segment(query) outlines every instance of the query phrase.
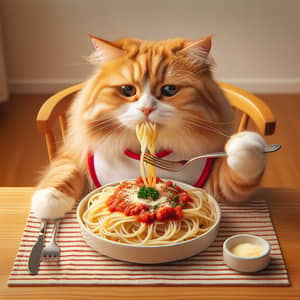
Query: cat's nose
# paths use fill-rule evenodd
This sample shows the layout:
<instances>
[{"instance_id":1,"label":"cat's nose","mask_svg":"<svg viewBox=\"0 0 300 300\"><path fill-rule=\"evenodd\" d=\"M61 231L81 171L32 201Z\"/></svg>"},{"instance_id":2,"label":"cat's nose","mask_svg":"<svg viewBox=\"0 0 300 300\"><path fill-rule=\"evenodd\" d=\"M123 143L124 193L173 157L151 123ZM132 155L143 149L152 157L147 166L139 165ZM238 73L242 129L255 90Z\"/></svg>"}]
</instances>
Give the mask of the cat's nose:
<instances>
[{"instance_id":1,"label":"cat's nose","mask_svg":"<svg viewBox=\"0 0 300 300\"><path fill-rule=\"evenodd\" d=\"M147 116L149 116L151 112L155 110L155 108L151 107L143 107L139 109Z\"/></svg>"}]
</instances>

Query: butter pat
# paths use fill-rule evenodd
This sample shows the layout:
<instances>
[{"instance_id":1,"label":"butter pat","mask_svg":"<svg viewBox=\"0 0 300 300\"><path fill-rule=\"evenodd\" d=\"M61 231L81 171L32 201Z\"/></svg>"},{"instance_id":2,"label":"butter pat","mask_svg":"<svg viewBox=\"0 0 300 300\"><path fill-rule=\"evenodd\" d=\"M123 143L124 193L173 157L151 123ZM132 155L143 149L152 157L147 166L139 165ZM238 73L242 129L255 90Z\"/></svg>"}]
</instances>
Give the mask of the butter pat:
<instances>
[{"instance_id":1,"label":"butter pat","mask_svg":"<svg viewBox=\"0 0 300 300\"><path fill-rule=\"evenodd\" d=\"M264 250L262 246L251 243L241 243L239 244L238 244L231 249L231 251L234 255L242 257L255 257L260 256L263 254L263 250Z\"/></svg>"}]
</instances>

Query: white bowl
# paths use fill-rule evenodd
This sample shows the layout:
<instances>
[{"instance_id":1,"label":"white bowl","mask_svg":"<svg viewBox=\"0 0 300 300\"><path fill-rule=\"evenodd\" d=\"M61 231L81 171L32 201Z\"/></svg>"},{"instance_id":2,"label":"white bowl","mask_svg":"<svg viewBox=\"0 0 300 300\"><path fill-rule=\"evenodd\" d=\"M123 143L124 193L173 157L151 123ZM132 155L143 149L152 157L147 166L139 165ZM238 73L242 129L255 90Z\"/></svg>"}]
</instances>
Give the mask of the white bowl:
<instances>
[{"instance_id":1,"label":"white bowl","mask_svg":"<svg viewBox=\"0 0 300 300\"><path fill-rule=\"evenodd\" d=\"M105 239L93 233L86 228L82 220L82 215L86 209L88 200L93 194L97 193L107 186L113 186L119 184L119 183L112 183L96 189L84 197L79 204L77 210L77 219L80 225L82 235L85 241L95 250L102 254L119 260L137 263L150 264L170 262L183 259L197 254L202 251L206 250L215 239L217 234L221 217L221 212L218 203L212 196L208 195L209 199L215 206L217 218L216 222L206 233L187 241L165 245L154 246L125 244ZM176 181L172 181L184 189L190 189L195 187Z\"/></svg>"},{"instance_id":2,"label":"white bowl","mask_svg":"<svg viewBox=\"0 0 300 300\"><path fill-rule=\"evenodd\" d=\"M235 235L225 240L223 247L223 254L224 262L231 268L237 271L245 273L249 273L256 272L262 270L267 267L270 261L270 257L271 247L269 243L264 239L260 237L254 235L244 234L238 234L240 235ZM250 257L246 257L238 256L232 253L232 248L241 243L249 243L253 244L258 245L263 248L262 254L258 256Z\"/></svg>"}]
</instances>

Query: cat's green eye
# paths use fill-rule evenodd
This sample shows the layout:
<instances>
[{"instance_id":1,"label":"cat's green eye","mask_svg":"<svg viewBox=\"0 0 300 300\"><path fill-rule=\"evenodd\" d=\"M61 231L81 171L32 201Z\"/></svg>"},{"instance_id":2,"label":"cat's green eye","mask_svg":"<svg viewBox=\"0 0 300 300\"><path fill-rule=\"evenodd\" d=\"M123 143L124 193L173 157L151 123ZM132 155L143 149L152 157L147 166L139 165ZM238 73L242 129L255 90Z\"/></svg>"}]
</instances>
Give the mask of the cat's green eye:
<instances>
[{"instance_id":1,"label":"cat's green eye","mask_svg":"<svg viewBox=\"0 0 300 300\"><path fill-rule=\"evenodd\" d=\"M136 88L134 86L130 85L122 85L120 88L120 90L123 96L127 97L131 97L135 95L136 93Z\"/></svg>"},{"instance_id":2,"label":"cat's green eye","mask_svg":"<svg viewBox=\"0 0 300 300\"><path fill-rule=\"evenodd\" d=\"M161 89L161 95L165 97L170 97L174 96L177 92L178 90L176 86L174 85L164 85Z\"/></svg>"}]
</instances>

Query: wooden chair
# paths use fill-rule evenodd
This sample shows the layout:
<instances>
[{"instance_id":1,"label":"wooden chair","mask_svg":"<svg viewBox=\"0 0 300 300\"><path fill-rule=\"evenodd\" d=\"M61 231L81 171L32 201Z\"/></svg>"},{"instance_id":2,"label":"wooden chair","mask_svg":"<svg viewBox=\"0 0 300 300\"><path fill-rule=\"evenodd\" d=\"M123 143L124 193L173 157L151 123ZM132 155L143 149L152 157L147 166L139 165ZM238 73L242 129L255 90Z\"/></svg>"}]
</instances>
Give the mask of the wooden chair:
<instances>
[{"instance_id":1,"label":"wooden chair","mask_svg":"<svg viewBox=\"0 0 300 300\"><path fill-rule=\"evenodd\" d=\"M274 133L276 123L274 115L270 109L261 99L246 91L229 84L221 82L217 82L222 89L225 95L233 107L241 112L240 122L237 130L238 132L247 129L250 118L254 123L259 131L262 135L270 135ZM40 109L37 118L37 125L39 132L45 136L49 159L51 161L55 156L57 149L57 139L55 135L54 130L56 123L59 122L62 139L64 136L67 128L66 111L70 104L73 98L75 93L79 91L83 87L83 83L81 83L67 88L55 94L48 99L45 102Z\"/></svg>"}]
</instances>

